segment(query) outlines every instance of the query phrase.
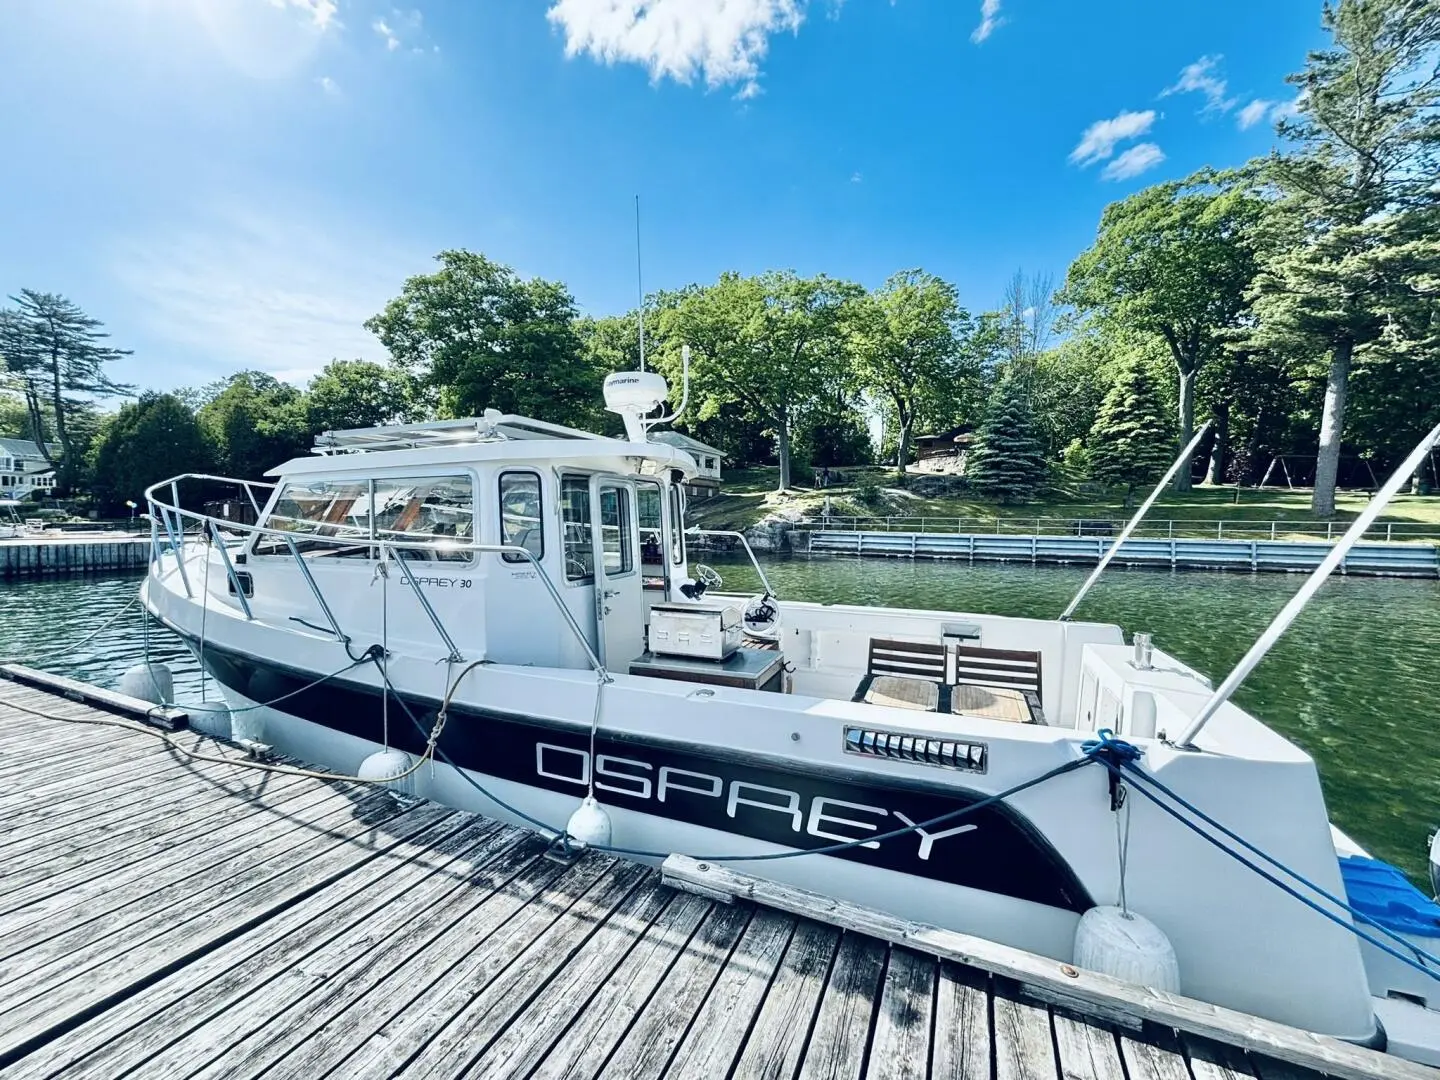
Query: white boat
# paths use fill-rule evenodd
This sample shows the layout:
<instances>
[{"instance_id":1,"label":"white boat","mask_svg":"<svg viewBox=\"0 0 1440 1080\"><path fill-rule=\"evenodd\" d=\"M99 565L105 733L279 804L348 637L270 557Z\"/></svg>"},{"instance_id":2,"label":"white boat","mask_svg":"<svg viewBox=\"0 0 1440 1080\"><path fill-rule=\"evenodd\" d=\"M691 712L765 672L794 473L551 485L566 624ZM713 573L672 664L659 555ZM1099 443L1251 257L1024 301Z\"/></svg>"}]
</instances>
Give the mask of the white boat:
<instances>
[{"instance_id":1,"label":"white boat","mask_svg":"<svg viewBox=\"0 0 1440 1080\"><path fill-rule=\"evenodd\" d=\"M1435 979L1404 961L1440 908L1383 876L1370 888L1341 866L1382 867L1332 831L1313 759L1245 710L1215 697L1203 675L1144 641L1132 647L1113 624L803 602L733 596L687 552L682 488L698 466L684 451L648 438L648 414L668 392L655 374L625 373L607 379L607 403L626 419L626 438L611 438L509 415L326 434L313 454L273 469L274 484L237 482L254 503L259 524L246 527L186 510L184 492L219 477L178 477L147 492L156 550L142 594L148 609L189 644L224 691L238 736L338 772L431 759L397 784L411 793L513 822L656 859L671 853L736 860L738 870L1070 962L1085 912L1121 901L1161 929L1175 951L1182 994L1356 1043L1382 1045L1414 1059L1440 1064L1440 1000ZM1332 899L1309 908L1211 841L1178 796ZM1142 755L1136 768L1171 794L1150 798L1138 775L1117 785L1092 744L1107 729ZM1412 922L1353 933L1351 903L1411 904Z\"/></svg>"}]
</instances>

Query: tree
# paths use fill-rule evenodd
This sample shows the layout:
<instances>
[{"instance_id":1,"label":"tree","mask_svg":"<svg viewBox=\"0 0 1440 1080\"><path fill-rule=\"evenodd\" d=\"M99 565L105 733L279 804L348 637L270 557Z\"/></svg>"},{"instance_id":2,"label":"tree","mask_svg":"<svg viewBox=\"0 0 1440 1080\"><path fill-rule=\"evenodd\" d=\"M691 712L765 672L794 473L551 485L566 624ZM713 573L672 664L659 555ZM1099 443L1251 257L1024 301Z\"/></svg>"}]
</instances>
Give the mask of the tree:
<instances>
[{"instance_id":1,"label":"tree","mask_svg":"<svg viewBox=\"0 0 1440 1080\"><path fill-rule=\"evenodd\" d=\"M1126 505L1130 504L1137 487L1155 483L1173 461L1175 445L1159 388L1146 365L1132 361L1121 372L1116 382L1106 395L1091 431L1087 446L1091 477L1099 482L1126 489Z\"/></svg>"},{"instance_id":2,"label":"tree","mask_svg":"<svg viewBox=\"0 0 1440 1080\"><path fill-rule=\"evenodd\" d=\"M418 417L410 377L402 370L368 360L333 360L310 383L305 399L305 411L309 429L314 433L407 422Z\"/></svg>"},{"instance_id":3,"label":"tree","mask_svg":"<svg viewBox=\"0 0 1440 1080\"><path fill-rule=\"evenodd\" d=\"M270 468L307 452L313 444L304 399L298 390L263 372L247 371L231 376L222 391L212 397L197 413L198 422L213 446L219 471L239 479L258 479Z\"/></svg>"},{"instance_id":4,"label":"tree","mask_svg":"<svg viewBox=\"0 0 1440 1080\"><path fill-rule=\"evenodd\" d=\"M667 347L656 358L673 384L680 378L679 350L683 342L692 348L692 401L699 402L698 419L711 417L736 405L763 421L776 438L780 491L790 487L792 442L796 426L842 382L845 374L844 316L847 305L861 293L859 286L822 276L804 279L789 271L771 272L753 278L726 272L714 286L693 286L668 299L659 316Z\"/></svg>"},{"instance_id":5,"label":"tree","mask_svg":"<svg viewBox=\"0 0 1440 1080\"><path fill-rule=\"evenodd\" d=\"M1021 501L1035 494L1046 476L1046 464L1035 429L1025 379L1012 368L1008 368L998 382L988 404L985 417L966 466L966 473L975 489L1002 503Z\"/></svg>"},{"instance_id":6,"label":"tree","mask_svg":"<svg viewBox=\"0 0 1440 1080\"><path fill-rule=\"evenodd\" d=\"M960 329L965 318L952 285L919 269L896 273L879 289L855 299L848 314L854 378L859 388L881 401L894 421L897 471L905 472L915 423L933 422L947 396L955 393L962 378L970 377L978 383L978 371L962 372L959 361Z\"/></svg>"},{"instance_id":7,"label":"tree","mask_svg":"<svg viewBox=\"0 0 1440 1080\"><path fill-rule=\"evenodd\" d=\"M128 394L134 389L110 379L105 366L131 353L108 345L102 322L85 314L75 303L60 295L25 289L10 298L16 307L0 312L0 352L12 382L25 398L31 430L40 433L35 440L47 462L56 470L56 490L67 493L73 486L83 463L83 432L76 429L75 420L90 409L93 398ZM45 435L47 417L52 421L60 452L57 456Z\"/></svg>"},{"instance_id":8,"label":"tree","mask_svg":"<svg viewBox=\"0 0 1440 1080\"><path fill-rule=\"evenodd\" d=\"M203 472L209 470L212 448L193 412L173 394L144 393L135 403L128 403L103 421L90 453L93 491L107 512L119 514L126 500L140 500L146 487L173 476L189 472Z\"/></svg>"},{"instance_id":9,"label":"tree","mask_svg":"<svg viewBox=\"0 0 1440 1080\"><path fill-rule=\"evenodd\" d=\"M510 268L471 251L447 250L437 255L440 271L407 279L400 295L364 325L388 348L393 361L434 394L441 414L452 416L477 415L488 407L554 422L583 426L593 423L601 407L601 374L584 359L575 302L565 285L536 278L524 280Z\"/></svg>"},{"instance_id":10,"label":"tree","mask_svg":"<svg viewBox=\"0 0 1440 1080\"><path fill-rule=\"evenodd\" d=\"M1178 409L1181 441L1188 442L1194 427L1196 376L1203 364L1221 354L1225 338L1246 308L1245 293L1257 271L1254 230L1264 213L1264 202L1233 176L1205 171L1181 182L1155 185L1105 208L1095 244L1071 265L1061 299L1107 323L1142 330L1160 336L1168 347L1178 375ZM1188 469L1176 474L1176 491L1188 490L1191 482Z\"/></svg>"},{"instance_id":11,"label":"tree","mask_svg":"<svg viewBox=\"0 0 1440 1080\"><path fill-rule=\"evenodd\" d=\"M1440 73L1434 58L1440 46L1440 5L1433 0L1343 0L1325 6L1321 21L1333 40L1330 48L1311 53L1306 68L1288 81L1300 87L1299 114L1279 127L1298 149L1271 160L1268 174L1279 195L1270 218L1271 229L1283 238L1257 278L1251 294L1257 322L1251 343L1294 356L1328 355L1312 510L1318 517L1332 517L1351 371L1359 353L1395 348L1385 337L1417 305L1433 312L1440 248L1432 235L1402 255L1389 249L1415 232L1409 219L1433 212L1435 176L1440 169Z\"/></svg>"}]
</instances>

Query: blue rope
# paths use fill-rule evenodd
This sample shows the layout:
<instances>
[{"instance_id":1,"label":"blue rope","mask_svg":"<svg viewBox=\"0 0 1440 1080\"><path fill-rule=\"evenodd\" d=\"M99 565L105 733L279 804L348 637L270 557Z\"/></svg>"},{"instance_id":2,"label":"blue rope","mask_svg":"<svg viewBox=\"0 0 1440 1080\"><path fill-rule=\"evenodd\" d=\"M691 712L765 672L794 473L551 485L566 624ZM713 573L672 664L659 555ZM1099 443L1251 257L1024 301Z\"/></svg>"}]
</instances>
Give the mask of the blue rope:
<instances>
[{"instance_id":1,"label":"blue rope","mask_svg":"<svg viewBox=\"0 0 1440 1080\"><path fill-rule=\"evenodd\" d=\"M1119 765L1100 759L1113 774L1123 778L1127 773L1145 782L1134 788L1143 796L1217 848L1317 913L1429 978L1440 980L1440 973L1364 932L1360 927L1339 917L1204 830L1151 792L1146 785L1151 785L1192 813L1358 920L1373 926L1387 936L1398 941L1424 960L1440 966L1440 960L1380 925L1371 918L1284 865L1218 823L1153 777L1143 772L1131 761Z\"/></svg>"}]
</instances>

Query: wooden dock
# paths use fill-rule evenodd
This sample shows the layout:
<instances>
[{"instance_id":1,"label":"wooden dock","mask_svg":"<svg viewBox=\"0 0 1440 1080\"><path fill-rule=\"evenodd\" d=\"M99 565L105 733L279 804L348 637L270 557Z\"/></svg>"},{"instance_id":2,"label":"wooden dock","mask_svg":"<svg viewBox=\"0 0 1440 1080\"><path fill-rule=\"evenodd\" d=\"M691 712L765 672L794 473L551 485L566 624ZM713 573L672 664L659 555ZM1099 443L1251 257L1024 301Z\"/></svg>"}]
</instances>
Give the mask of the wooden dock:
<instances>
[{"instance_id":1,"label":"wooden dock","mask_svg":"<svg viewBox=\"0 0 1440 1080\"><path fill-rule=\"evenodd\" d=\"M0 686L0 1079L117 1078L648 1077L949 1077L977 1080L1312 1080L1322 1074L1132 1017L1104 1021L1037 1000L1015 980L829 923L743 900L727 902L669 888L657 869L590 854L568 868L545 858L539 837L480 817L425 803L403 806L382 790L193 762L143 734L58 720L102 717L95 706L11 682ZM1440 1076L1368 1051L1342 1048L1337 1075ZM181 740L238 761L242 752L185 732Z\"/></svg>"}]
</instances>

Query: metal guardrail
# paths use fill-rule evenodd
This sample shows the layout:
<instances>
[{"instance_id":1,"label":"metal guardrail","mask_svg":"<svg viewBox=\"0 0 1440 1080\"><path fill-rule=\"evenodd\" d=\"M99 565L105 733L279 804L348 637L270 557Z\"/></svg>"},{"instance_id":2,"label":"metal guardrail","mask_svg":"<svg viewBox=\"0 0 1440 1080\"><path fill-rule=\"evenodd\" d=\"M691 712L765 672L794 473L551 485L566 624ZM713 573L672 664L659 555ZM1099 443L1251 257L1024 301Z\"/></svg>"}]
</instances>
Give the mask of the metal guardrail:
<instances>
[{"instance_id":1,"label":"metal guardrail","mask_svg":"<svg viewBox=\"0 0 1440 1080\"><path fill-rule=\"evenodd\" d=\"M1109 538L1047 535L935 534L862 531L809 531L808 552L816 553L1043 562L1096 563L1114 542ZM1212 568L1260 571L1300 571L1316 568L1333 546L1322 541L1171 539L1131 538L1119 549L1115 560L1125 564L1179 568ZM1356 545L1340 565L1341 572L1403 576L1440 577L1440 544L1365 543Z\"/></svg>"},{"instance_id":2,"label":"metal guardrail","mask_svg":"<svg viewBox=\"0 0 1440 1080\"><path fill-rule=\"evenodd\" d=\"M991 516L983 517L945 517L933 515L894 515L882 517L829 517L795 524L797 531L846 531L1065 536L1110 536L1120 533L1124 520L1104 518ZM1338 538L1348 528L1348 521L1315 521L1259 519L1151 519L1139 524L1135 536L1171 539L1199 538L1280 540L1289 537L1312 537L1329 541ZM1440 542L1440 524L1405 522L1382 522L1367 530L1365 539L1380 542Z\"/></svg>"},{"instance_id":3,"label":"metal guardrail","mask_svg":"<svg viewBox=\"0 0 1440 1080\"><path fill-rule=\"evenodd\" d=\"M294 540L326 537L322 534L284 530L244 524L185 509L180 505L179 483L188 480L242 485L253 504L263 506L263 500L257 501L250 485L273 489L272 484L201 474L185 474L151 486L144 492L151 515L152 565L161 566L166 555L172 555L188 598L195 597L185 567L185 545L187 536L203 543L220 537L220 529L249 536L266 535L280 539L287 547L338 642L346 639ZM606 670L546 571L529 550L517 545L447 542L446 550L519 556L530 564L594 669L603 680L610 681ZM363 542L397 563L454 661L460 659L452 638L415 581L400 552L407 550L429 551L433 545L422 542L368 538ZM226 551L223 560L231 587L241 599L241 607L247 621L254 618L232 561ZM172 501L166 503L155 492L168 486ZM194 521L198 530L186 532L185 520ZM164 543L159 529L164 526Z\"/></svg>"}]
</instances>

